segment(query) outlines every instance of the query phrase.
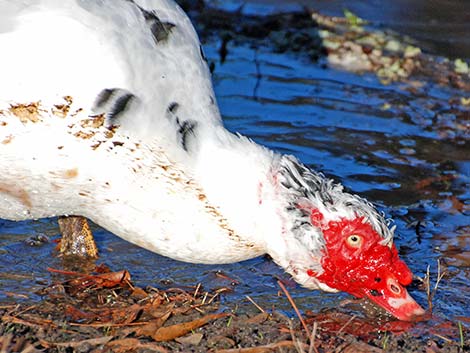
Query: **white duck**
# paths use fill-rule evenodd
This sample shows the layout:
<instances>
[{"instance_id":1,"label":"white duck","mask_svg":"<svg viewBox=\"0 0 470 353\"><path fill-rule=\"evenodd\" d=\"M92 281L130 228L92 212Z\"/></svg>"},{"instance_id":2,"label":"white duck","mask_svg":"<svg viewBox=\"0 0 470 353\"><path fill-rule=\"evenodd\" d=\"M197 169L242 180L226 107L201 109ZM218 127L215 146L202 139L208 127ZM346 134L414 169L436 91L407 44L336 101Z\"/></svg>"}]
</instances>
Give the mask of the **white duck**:
<instances>
[{"instance_id":1,"label":"white duck","mask_svg":"<svg viewBox=\"0 0 470 353\"><path fill-rule=\"evenodd\" d=\"M18 220L67 215L84 216L126 240L160 254L182 261L213 264L241 261L267 253L299 283L307 288L348 292L358 297L368 297L400 319L408 320L424 311L403 288L411 282L411 272L399 258L392 242L394 228L367 201L345 192L341 186L308 169L293 157L279 155L242 136L230 133L223 127L202 49L192 25L182 10L171 0L0 0L0 218Z\"/></svg>"}]
</instances>

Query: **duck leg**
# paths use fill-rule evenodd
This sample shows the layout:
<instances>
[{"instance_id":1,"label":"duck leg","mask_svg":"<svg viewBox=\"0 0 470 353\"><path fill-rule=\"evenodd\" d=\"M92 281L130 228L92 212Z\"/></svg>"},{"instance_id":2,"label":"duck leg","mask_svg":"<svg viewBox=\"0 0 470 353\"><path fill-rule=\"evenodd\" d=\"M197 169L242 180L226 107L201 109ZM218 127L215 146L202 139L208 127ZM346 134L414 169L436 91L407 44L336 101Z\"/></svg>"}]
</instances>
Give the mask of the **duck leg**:
<instances>
[{"instance_id":1,"label":"duck leg","mask_svg":"<svg viewBox=\"0 0 470 353\"><path fill-rule=\"evenodd\" d=\"M66 256L76 256L88 258L98 258L98 250L92 233L86 218L79 216L61 216L58 220L60 231L62 235L62 239L60 245L60 253Z\"/></svg>"}]
</instances>

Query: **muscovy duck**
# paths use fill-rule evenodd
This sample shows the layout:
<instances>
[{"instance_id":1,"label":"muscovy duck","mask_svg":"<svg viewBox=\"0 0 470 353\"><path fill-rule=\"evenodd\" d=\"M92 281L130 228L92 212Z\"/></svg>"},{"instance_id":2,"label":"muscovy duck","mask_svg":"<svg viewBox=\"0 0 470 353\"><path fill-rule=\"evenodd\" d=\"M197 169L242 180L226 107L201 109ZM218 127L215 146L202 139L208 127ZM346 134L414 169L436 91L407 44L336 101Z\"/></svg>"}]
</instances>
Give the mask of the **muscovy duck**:
<instances>
[{"instance_id":1,"label":"muscovy duck","mask_svg":"<svg viewBox=\"0 0 470 353\"><path fill-rule=\"evenodd\" d=\"M128 241L165 256L188 262L214 264L242 261L267 253L302 286L331 292L344 291L358 297L367 297L400 319L409 320L424 312L404 288L412 281L412 273L400 259L393 241L394 227L364 199L344 191L342 186L307 168L292 156L278 154L224 128L213 91L210 75L198 37L189 19L173 0L0 0L0 219L19 220L66 215L84 216Z\"/></svg>"}]
</instances>

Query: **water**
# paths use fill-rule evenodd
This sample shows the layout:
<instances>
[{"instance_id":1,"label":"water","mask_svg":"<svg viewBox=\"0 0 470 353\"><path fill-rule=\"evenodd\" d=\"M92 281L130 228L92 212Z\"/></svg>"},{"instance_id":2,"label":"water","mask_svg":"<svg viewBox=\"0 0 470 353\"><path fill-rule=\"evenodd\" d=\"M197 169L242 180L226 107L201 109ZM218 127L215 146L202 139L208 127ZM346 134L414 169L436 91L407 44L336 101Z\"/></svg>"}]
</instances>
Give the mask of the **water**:
<instances>
[{"instance_id":1,"label":"water","mask_svg":"<svg viewBox=\"0 0 470 353\"><path fill-rule=\"evenodd\" d=\"M401 255L416 275L423 277L429 264L432 278L436 278L438 258L447 274L440 284L434 303L434 312L442 318L452 319L470 316L470 196L470 164L468 142L456 126L456 115L448 98L465 96L465 93L428 83L412 93L402 84L383 85L372 75L359 75L323 68L301 56L290 54L275 54L268 48L251 49L249 45L229 44L227 60L221 65L217 52L220 44L215 38L204 44L208 60L215 62L214 84L220 107L228 129L242 133L280 152L294 154L308 165L340 181L349 189L366 197L394 219L398 229L396 239ZM273 305L289 311L289 306L285 300L279 300L277 278L289 279L277 266L265 257L230 265L211 266L187 264L159 256L132 245L99 228L94 228L101 254L99 263L105 263L113 270L129 269L135 283L142 286L187 286L202 282L207 289L225 287L233 289L224 297L227 302L244 301L247 294L267 309ZM35 290L54 280L47 267L62 268L61 260L53 256L55 244L51 242L35 246L28 245L27 239L40 233L57 239L58 229L54 219L14 223L0 220L0 303L22 300L38 300ZM289 289L301 309L317 309L337 306L341 299L347 298L347 294L328 294L301 289L292 282ZM426 295L419 288L412 288L411 293L421 305L426 306Z\"/></svg>"}]
</instances>

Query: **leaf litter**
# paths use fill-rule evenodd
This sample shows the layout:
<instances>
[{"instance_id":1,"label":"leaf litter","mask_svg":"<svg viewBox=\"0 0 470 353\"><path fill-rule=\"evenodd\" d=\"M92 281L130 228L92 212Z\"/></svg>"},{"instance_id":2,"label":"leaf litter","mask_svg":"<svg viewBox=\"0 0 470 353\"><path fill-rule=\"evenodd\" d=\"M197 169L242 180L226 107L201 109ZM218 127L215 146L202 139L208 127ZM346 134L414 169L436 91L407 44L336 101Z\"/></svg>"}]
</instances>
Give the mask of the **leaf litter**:
<instances>
[{"instance_id":1,"label":"leaf litter","mask_svg":"<svg viewBox=\"0 0 470 353\"><path fill-rule=\"evenodd\" d=\"M98 266L91 274L50 269L60 280L39 290L42 299L39 303L0 305L0 352L66 352L70 351L89 352L216 352L224 353L301 352L357 352L458 352L469 347L468 318L461 318L456 323L441 321L435 327L433 337L429 337L427 347L422 346L422 335L425 330L424 323L407 323L380 317L367 317L334 309L321 312L307 311L302 315L282 281L277 281L285 297L278 300L289 300L297 314L297 318L290 318L278 311L264 309L251 298L247 299L247 305L262 312L244 311L236 304L233 310L219 300L224 288L207 291L199 285L194 287L161 289L152 287L140 288L133 285L130 273L125 270L112 272L105 266ZM402 350L413 341L416 346Z\"/></svg>"}]
</instances>

